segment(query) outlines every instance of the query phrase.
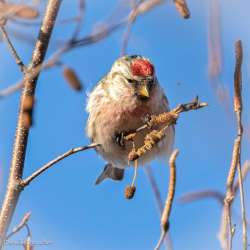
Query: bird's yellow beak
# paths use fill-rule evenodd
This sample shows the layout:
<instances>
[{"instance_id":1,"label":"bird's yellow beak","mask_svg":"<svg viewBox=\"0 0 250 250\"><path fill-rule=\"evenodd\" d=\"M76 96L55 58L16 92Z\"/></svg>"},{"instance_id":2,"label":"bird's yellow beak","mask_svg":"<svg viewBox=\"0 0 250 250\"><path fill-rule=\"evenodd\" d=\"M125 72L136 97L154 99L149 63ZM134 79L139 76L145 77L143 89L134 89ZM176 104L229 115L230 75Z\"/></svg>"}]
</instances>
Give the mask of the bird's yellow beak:
<instances>
[{"instance_id":1,"label":"bird's yellow beak","mask_svg":"<svg viewBox=\"0 0 250 250\"><path fill-rule=\"evenodd\" d=\"M149 98L150 94L149 95L149 90L146 84L143 84L139 86L138 91L138 95L142 97Z\"/></svg>"}]
</instances>

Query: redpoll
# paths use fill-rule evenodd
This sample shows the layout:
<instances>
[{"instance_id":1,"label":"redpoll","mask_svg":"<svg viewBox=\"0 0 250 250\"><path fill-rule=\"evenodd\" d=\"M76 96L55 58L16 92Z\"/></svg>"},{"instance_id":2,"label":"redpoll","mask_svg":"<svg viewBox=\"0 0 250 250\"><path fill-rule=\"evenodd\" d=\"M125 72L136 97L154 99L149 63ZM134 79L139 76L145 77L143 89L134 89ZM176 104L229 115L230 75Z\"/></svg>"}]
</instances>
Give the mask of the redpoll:
<instances>
[{"instance_id":1,"label":"redpoll","mask_svg":"<svg viewBox=\"0 0 250 250\"><path fill-rule=\"evenodd\" d=\"M101 174L96 181L97 185L106 178L110 178L114 180L121 180L124 174L124 170L128 165L128 155L132 148L132 142L119 143L120 139L122 133L132 131L143 125L147 116L152 115L156 115L169 110L168 101L161 88L156 77L154 67L150 60L142 56L135 55L131 56L124 56L115 61L110 71L96 86L89 96L87 107L89 114L87 125L87 133L92 141L99 144L97 151L108 163ZM170 127L166 129L166 135L151 151L139 158L139 165L142 165L161 155L167 157L171 152L174 139L174 128ZM135 149L143 145L145 135L151 131L147 129L136 134L134 141Z\"/></svg>"}]
</instances>

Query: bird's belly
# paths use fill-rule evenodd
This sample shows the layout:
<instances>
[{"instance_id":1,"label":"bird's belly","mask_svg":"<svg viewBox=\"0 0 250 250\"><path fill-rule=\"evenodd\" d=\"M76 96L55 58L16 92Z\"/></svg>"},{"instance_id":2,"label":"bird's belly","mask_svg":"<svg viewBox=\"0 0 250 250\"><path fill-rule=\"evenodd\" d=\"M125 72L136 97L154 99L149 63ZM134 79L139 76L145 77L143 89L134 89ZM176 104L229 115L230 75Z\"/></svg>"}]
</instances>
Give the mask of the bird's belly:
<instances>
[{"instance_id":1,"label":"bird's belly","mask_svg":"<svg viewBox=\"0 0 250 250\"><path fill-rule=\"evenodd\" d=\"M118 110L117 108L109 109L111 112L108 117L104 116L99 118L99 125L96 129L96 142L100 143L102 146L99 147L98 151L103 157L103 158L117 166L117 167L124 168L129 165L128 160L128 155L132 148L132 142L125 142L125 146L121 146L116 142L116 137L119 133L124 132L132 131L136 129L144 124L146 115L150 115L157 112L153 112L146 106L142 106L132 110ZM166 153L166 157L168 153L170 153L174 137L172 128L167 129L167 134L165 138L149 152L147 152L144 156L140 157L139 161L139 165L142 165L148 162L157 156ZM136 149L144 145L144 141L145 135L151 131L147 130L144 130L137 134L134 140L135 146Z\"/></svg>"}]
</instances>

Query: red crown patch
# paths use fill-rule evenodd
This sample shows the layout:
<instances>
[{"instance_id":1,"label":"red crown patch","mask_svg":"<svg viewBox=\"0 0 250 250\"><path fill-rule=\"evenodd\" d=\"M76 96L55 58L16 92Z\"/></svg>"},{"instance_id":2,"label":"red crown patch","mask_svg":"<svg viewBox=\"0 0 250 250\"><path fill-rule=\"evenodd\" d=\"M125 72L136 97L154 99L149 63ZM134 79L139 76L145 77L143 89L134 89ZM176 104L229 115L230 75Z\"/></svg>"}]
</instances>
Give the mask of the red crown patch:
<instances>
[{"instance_id":1,"label":"red crown patch","mask_svg":"<svg viewBox=\"0 0 250 250\"><path fill-rule=\"evenodd\" d=\"M132 74L135 76L142 76L140 77L152 76L154 73L154 66L148 61L144 59L136 59L132 61L131 68Z\"/></svg>"}]
</instances>

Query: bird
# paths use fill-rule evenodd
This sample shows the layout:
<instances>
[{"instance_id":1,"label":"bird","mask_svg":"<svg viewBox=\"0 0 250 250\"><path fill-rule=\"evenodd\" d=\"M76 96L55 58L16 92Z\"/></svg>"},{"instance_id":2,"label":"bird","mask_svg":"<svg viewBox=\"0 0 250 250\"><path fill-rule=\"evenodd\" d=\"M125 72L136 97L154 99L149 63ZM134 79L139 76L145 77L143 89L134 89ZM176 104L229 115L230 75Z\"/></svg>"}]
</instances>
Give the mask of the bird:
<instances>
[{"instance_id":1,"label":"bird","mask_svg":"<svg viewBox=\"0 0 250 250\"><path fill-rule=\"evenodd\" d=\"M126 141L121 143L122 134L129 131L133 131L144 124L146 117L169 111L169 105L168 100L163 90L158 81L153 63L146 57L139 55L127 55L119 58L114 62L109 72L98 82L94 88L88 95L87 107L86 108L88 115L86 130L87 135L93 143L98 143L96 151L107 163L95 183L96 185L107 179L111 179L115 181L122 181L125 169L129 166L128 159L128 155L133 146L130 142ZM150 151L138 159L138 164L142 166L159 157L168 159L173 147L175 133L173 124L165 130L165 137ZM150 132L150 129L146 129L135 135L134 141L134 147L137 148L143 145L145 136Z\"/></svg>"}]
</instances>

